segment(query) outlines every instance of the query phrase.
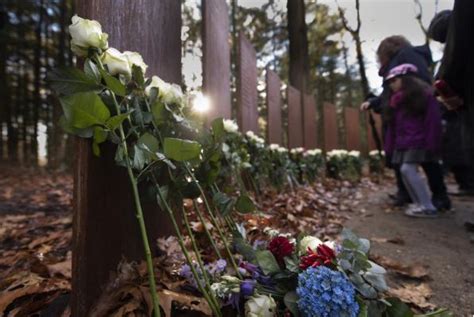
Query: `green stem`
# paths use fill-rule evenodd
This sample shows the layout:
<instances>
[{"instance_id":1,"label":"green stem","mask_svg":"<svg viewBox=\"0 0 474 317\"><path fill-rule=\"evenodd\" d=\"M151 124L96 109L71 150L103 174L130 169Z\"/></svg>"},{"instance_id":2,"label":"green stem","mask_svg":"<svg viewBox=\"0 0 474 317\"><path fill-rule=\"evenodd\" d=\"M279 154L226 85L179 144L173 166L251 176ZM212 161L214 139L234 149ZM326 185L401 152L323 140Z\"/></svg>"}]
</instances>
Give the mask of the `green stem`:
<instances>
[{"instance_id":1,"label":"green stem","mask_svg":"<svg viewBox=\"0 0 474 317\"><path fill-rule=\"evenodd\" d=\"M219 258L222 258L222 256L214 240L211 235L209 230L208 230L206 225L205 220L200 209L195 200L193 200L193 204L194 208L195 209L199 219L203 225L205 232L215 251Z\"/></svg>"},{"instance_id":2,"label":"green stem","mask_svg":"<svg viewBox=\"0 0 474 317\"><path fill-rule=\"evenodd\" d=\"M127 145L124 130L122 124L120 124L119 129L120 136L125 158L126 158L126 165L128 174L132 187L136 211L136 215L140 229L142 241L143 243L145 254L149 279L151 294L155 317L161 317L161 313L160 308L153 267L153 262L146 229L143 212L140 199L137 182L132 170L129 158ZM117 114L120 114L120 108L114 93L110 89L109 91L113 99ZM101 69L105 69L97 54L95 57L97 63Z\"/></svg>"},{"instance_id":3,"label":"green stem","mask_svg":"<svg viewBox=\"0 0 474 317\"><path fill-rule=\"evenodd\" d=\"M233 267L236 272L237 276L241 279L242 279L242 277L238 269L238 267L229 248L229 245L227 240L224 234L221 230L217 220L210 206L203 189L185 162L184 164L183 164L188 174L196 184L199 190L207 210L209 214L213 224L217 230L221 239L223 243L230 260Z\"/></svg>"},{"instance_id":4,"label":"green stem","mask_svg":"<svg viewBox=\"0 0 474 317\"><path fill-rule=\"evenodd\" d=\"M181 248L188 264L189 264L191 270L194 278L199 289L212 309L216 316L222 316L219 308L214 307L214 304L209 295L207 291L202 285L200 280L199 275L195 269L191 258L188 253L183 241L184 241L175 217L174 214L169 205L163 196L161 192L159 184L153 174L151 174L156 186L158 194L162 203L169 215L172 222L174 228L178 237L178 241Z\"/></svg>"},{"instance_id":5,"label":"green stem","mask_svg":"<svg viewBox=\"0 0 474 317\"><path fill-rule=\"evenodd\" d=\"M196 255L197 261L198 263L204 278L207 290L208 290L209 294L214 306L218 308L218 303L212 291L211 290L211 284L202 260L199 248L197 244L193 234L190 226L188 217L185 210L184 211L184 206L182 206L182 210L183 218L185 222L185 226L192 243L193 248Z\"/></svg>"}]
</instances>

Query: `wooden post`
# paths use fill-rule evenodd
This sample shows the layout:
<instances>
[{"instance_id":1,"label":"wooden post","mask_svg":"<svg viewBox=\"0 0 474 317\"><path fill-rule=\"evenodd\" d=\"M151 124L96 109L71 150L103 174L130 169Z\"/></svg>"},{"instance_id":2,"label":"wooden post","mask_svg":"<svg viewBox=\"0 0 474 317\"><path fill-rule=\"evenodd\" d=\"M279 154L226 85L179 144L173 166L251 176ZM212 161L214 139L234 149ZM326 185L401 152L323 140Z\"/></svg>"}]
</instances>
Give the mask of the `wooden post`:
<instances>
[{"instance_id":1,"label":"wooden post","mask_svg":"<svg viewBox=\"0 0 474 317\"><path fill-rule=\"evenodd\" d=\"M324 135L325 151L328 151L339 148L338 134L337 121L337 115L335 106L326 102L324 105Z\"/></svg>"},{"instance_id":2,"label":"wooden post","mask_svg":"<svg viewBox=\"0 0 474 317\"><path fill-rule=\"evenodd\" d=\"M128 260L141 260L145 258L131 195L131 187L125 169L114 165L115 145L102 145L102 156L98 158L93 156L89 140L77 139L75 158L73 246L72 275L72 315L76 317L86 316L99 296L112 271L116 271L117 265L124 256ZM109 33L109 45L120 50L139 51L149 66L147 76L157 75L166 81L181 83L181 2L173 0L136 0L132 1L118 0L77 0L76 4L78 16L100 21L104 32ZM173 231L165 214L158 210L155 203L151 203L144 211L152 252L156 245L156 238L161 235L170 235Z\"/></svg>"},{"instance_id":3,"label":"wooden post","mask_svg":"<svg viewBox=\"0 0 474 317\"><path fill-rule=\"evenodd\" d=\"M266 71L266 94L267 116L267 138L269 144L275 143L276 144L282 145L283 142L282 137L282 109L281 86L281 81L277 74L271 70L267 68Z\"/></svg>"},{"instance_id":4,"label":"wooden post","mask_svg":"<svg viewBox=\"0 0 474 317\"><path fill-rule=\"evenodd\" d=\"M346 148L349 150L353 150L362 151L361 139L360 122L359 109L344 107L344 118L345 128L346 136L345 134L346 144Z\"/></svg>"},{"instance_id":5,"label":"wooden post","mask_svg":"<svg viewBox=\"0 0 474 317\"><path fill-rule=\"evenodd\" d=\"M293 87L289 85L287 89L288 109L288 148L294 148L303 146L303 120L302 116L301 95L300 91Z\"/></svg>"},{"instance_id":6,"label":"wooden post","mask_svg":"<svg viewBox=\"0 0 474 317\"><path fill-rule=\"evenodd\" d=\"M316 114L316 106L314 97L312 95L304 94L303 97L303 108L304 116L303 114L304 128L304 147L307 149L313 149L318 147L317 137Z\"/></svg>"},{"instance_id":7,"label":"wooden post","mask_svg":"<svg viewBox=\"0 0 474 317\"><path fill-rule=\"evenodd\" d=\"M258 119L258 103L257 80L257 76L256 53L250 42L241 31L239 35L238 54L237 83L237 107L238 123L242 132L252 131L258 134L259 132Z\"/></svg>"},{"instance_id":8,"label":"wooden post","mask_svg":"<svg viewBox=\"0 0 474 317\"><path fill-rule=\"evenodd\" d=\"M230 119L232 115L230 82L231 74L230 50L229 37L229 14L228 7L225 0L202 0L203 24L202 34L203 48L203 56L202 60L203 66L203 91L209 97L211 105L211 109L208 116L208 121L220 117ZM180 2L178 0L173 1Z\"/></svg>"},{"instance_id":9,"label":"wooden post","mask_svg":"<svg viewBox=\"0 0 474 317\"><path fill-rule=\"evenodd\" d=\"M373 150L377 150L377 148L370 125L368 125L367 128L367 137L368 141L367 142L369 151ZM382 150L383 148L383 144L382 123L381 116L377 114L372 114L374 119L376 128L382 141Z\"/></svg>"}]
</instances>

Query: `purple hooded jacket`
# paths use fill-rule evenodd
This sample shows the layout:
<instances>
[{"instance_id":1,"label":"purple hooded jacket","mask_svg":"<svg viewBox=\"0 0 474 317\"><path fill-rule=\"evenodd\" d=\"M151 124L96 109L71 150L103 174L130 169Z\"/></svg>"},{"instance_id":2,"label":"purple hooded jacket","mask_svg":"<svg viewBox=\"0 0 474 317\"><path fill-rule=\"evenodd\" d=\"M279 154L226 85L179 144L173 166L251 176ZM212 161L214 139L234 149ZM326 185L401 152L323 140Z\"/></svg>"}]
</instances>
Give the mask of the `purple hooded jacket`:
<instances>
[{"instance_id":1,"label":"purple hooded jacket","mask_svg":"<svg viewBox=\"0 0 474 317\"><path fill-rule=\"evenodd\" d=\"M395 111L392 122L388 124L385 140L384 147L385 152L390 156L396 150L401 150L424 149L436 155L439 151L441 144L441 134L442 130L440 105L439 105L431 90L427 90L427 108L424 116L414 116L409 114L403 109L402 100L402 92L398 92L392 95L389 105L395 109Z\"/></svg>"}]
</instances>

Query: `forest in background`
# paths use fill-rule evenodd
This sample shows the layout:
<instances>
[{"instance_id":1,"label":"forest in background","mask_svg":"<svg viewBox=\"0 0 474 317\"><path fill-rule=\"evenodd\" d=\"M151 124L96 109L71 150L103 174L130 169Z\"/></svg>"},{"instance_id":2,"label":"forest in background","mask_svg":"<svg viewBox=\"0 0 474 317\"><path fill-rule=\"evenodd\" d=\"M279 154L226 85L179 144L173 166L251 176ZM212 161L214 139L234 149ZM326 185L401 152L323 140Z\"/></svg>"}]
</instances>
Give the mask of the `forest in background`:
<instances>
[{"instance_id":1,"label":"forest in background","mask_svg":"<svg viewBox=\"0 0 474 317\"><path fill-rule=\"evenodd\" d=\"M30 166L45 165L53 169L71 166L72 141L63 132L59 122L61 107L48 85L46 78L48 71L59 66L70 65L75 62L69 48L69 37L67 28L74 13L73 0L34 0L22 1L6 0L0 6L0 77L3 83L0 87L0 159L4 161ZM276 71L284 82L299 87L291 77L290 60L299 60L301 56L290 58L290 42L300 45L301 41L306 42L298 51L306 61L305 75L307 79L304 90L316 96L317 103L330 102L340 107L357 105L363 98L358 67L349 64L347 48L342 40L345 28L338 13L331 13L326 5L300 0L290 2L286 7L273 0L262 0L261 7L250 8L239 5L238 0L229 0L229 7L232 40L235 44L238 31L243 31L255 47L259 63L260 81L258 88L260 93L259 106L261 126L265 128L264 70L266 66ZM193 1L183 1L182 10L183 37L182 46L183 58L190 56L199 59L201 55L201 28L200 5ZM193 73L191 79L183 78L183 86L189 90L200 88L199 74ZM305 26L305 33L290 33L290 21ZM235 91L235 71L232 72L232 90ZM236 56L236 45L232 45L232 62ZM183 65L183 74L187 65Z\"/></svg>"}]
</instances>

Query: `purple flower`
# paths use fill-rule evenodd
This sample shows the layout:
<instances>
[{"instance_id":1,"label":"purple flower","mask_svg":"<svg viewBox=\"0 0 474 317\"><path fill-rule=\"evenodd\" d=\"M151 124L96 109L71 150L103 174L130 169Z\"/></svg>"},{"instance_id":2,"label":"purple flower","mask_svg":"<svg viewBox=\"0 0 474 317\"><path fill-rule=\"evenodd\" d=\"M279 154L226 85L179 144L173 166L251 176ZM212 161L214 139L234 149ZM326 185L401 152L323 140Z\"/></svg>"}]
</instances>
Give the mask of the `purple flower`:
<instances>
[{"instance_id":1,"label":"purple flower","mask_svg":"<svg viewBox=\"0 0 474 317\"><path fill-rule=\"evenodd\" d=\"M253 295L256 284L256 281L248 279L247 279L243 281L242 282L240 286L240 293L245 297L251 296Z\"/></svg>"}]
</instances>

